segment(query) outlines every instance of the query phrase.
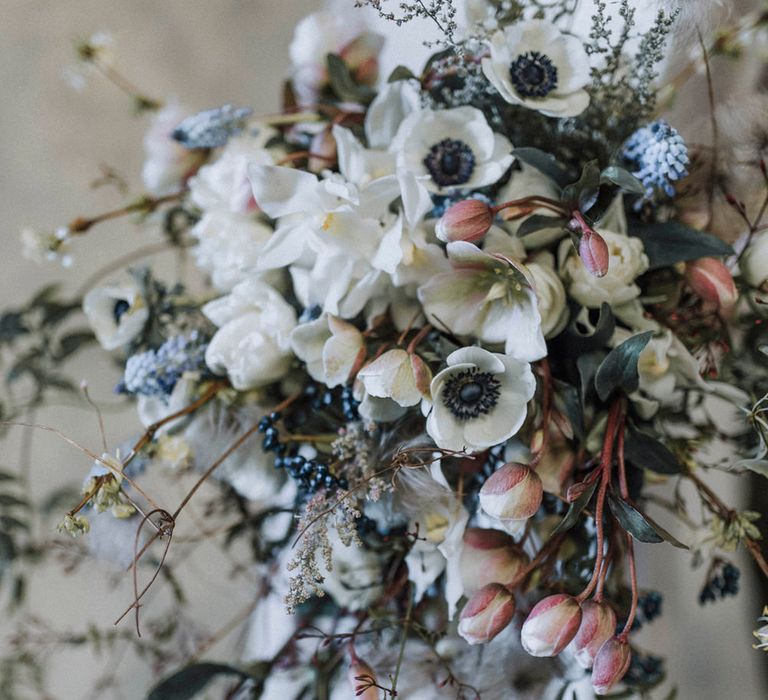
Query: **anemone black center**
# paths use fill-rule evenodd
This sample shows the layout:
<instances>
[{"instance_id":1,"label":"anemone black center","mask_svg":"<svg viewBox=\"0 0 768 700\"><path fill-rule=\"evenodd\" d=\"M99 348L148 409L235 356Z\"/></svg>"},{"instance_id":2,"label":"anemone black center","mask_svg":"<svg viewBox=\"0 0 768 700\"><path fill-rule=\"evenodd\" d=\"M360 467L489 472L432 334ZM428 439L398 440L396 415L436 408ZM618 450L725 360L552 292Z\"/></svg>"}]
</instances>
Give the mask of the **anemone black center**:
<instances>
[{"instance_id":1,"label":"anemone black center","mask_svg":"<svg viewBox=\"0 0 768 700\"><path fill-rule=\"evenodd\" d=\"M510 67L510 79L518 93L525 98L535 97L540 98L545 97L557 87L558 81L558 71L549 57L537 51L532 51L520 55L513 61Z\"/></svg>"},{"instance_id":2,"label":"anemone black center","mask_svg":"<svg viewBox=\"0 0 768 700\"><path fill-rule=\"evenodd\" d=\"M500 395L501 383L493 374L486 372L481 372L476 368L472 368L460 372L451 377L446 383L442 393L442 399L444 404L458 420L466 421L487 414L497 405Z\"/></svg>"},{"instance_id":3,"label":"anemone black center","mask_svg":"<svg viewBox=\"0 0 768 700\"><path fill-rule=\"evenodd\" d=\"M475 168L475 158L471 148L464 141L453 139L444 139L431 147L423 162L435 183L441 187L461 185L469 181Z\"/></svg>"},{"instance_id":4,"label":"anemone black center","mask_svg":"<svg viewBox=\"0 0 768 700\"><path fill-rule=\"evenodd\" d=\"M113 315L115 322L119 324L121 317L130 309L130 305L128 301L123 299L118 299L115 303L113 309Z\"/></svg>"}]
</instances>

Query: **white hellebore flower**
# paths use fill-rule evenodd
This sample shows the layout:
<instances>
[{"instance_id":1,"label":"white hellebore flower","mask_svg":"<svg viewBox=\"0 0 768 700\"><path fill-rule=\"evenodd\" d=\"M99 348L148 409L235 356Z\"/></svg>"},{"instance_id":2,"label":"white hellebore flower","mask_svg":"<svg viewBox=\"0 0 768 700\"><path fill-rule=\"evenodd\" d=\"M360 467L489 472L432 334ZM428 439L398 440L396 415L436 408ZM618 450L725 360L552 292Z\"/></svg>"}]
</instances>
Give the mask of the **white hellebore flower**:
<instances>
[{"instance_id":1,"label":"white hellebore flower","mask_svg":"<svg viewBox=\"0 0 768 700\"><path fill-rule=\"evenodd\" d=\"M569 295L578 302L589 308L599 308L604 302L616 307L625 304L637 298L642 290L635 284L635 279L649 268L649 260L645 253L642 241L638 238L599 229L598 233L602 236L608 246L609 256L608 271L604 276L598 277L589 272L580 258L575 254L570 240L561 241L559 252L560 273L566 282Z\"/></svg>"},{"instance_id":2,"label":"white hellebore flower","mask_svg":"<svg viewBox=\"0 0 768 700\"><path fill-rule=\"evenodd\" d=\"M414 174L419 182L431 192L446 193L456 189L474 189L493 184L500 180L513 162L512 145L506 137L493 131L480 110L467 106L437 111L425 110L412 113L403 121L390 148L397 154L397 168Z\"/></svg>"},{"instance_id":3,"label":"white hellebore flower","mask_svg":"<svg viewBox=\"0 0 768 700\"><path fill-rule=\"evenodd\" d=\"M429 367L418 355L401 348L396 348L386 352L363 368L357 375L369 395L380 398L389 398L404 407L416 405L424 398L429 398L429 388L432 377Z\"/></svg>"},{"instance_id":4,"label":"white hellebore flower","mask_svg":"<svg viewBox=\"0 0 768 700\"><path fill-rule=\"evenodd\" d=\"M506 102L537 110L545 115L555 117L573 117L584 111L589 103L589 96L585 89L590 79L590 67L588 57L581 41L574 36L563 34L553 23L542 20L533 20L515 24L495 33L490 40L491 57L483 59L482 67L485 75Z\"/></svg>"},{"instance_id":5,"label":"white hellebore flower","mask_svg":"<svg viewBox=\"0 0 768 700\"><path fill-rule=\"evenodd\" d=\"M427 432L439 447L447 450L478 452L505 441L517 433L527 416L527 404L535 394L536 382L529 364L505 355L490 352L478 347L466 347L455 351L447 357L447 367L437 374L431 383L432 407L426 422Z\"/></svg>"},{"instance_id":6,"label":"white hellebore flower","mask_svg":"<svg viewBox=\"0 0 768 700\"><path fill-rule=\"evenodd\" d=\"M567 323L569 314L565 290L555 268L554 256L547 251L543 251L530 260L526 262L526 268L530 274L536 294L538 308L541 318L542 332L546 338L553 338L562 331Z\"/></svg>"},{"instance_id":7,"label":"white hellebore flower","mask_svg":"<svg viewBox=\"0 0 768 700\"><path fill-rule=\"evenodd\" d=\"M541 359L547 353L535 291L523 270L505 255L486 253L467 241L448 243L447 250L454 270L437 275L419 289L419 297L431 322L438 327L446 327L456 335L470 335L485 343L504 344L506 355L529 362Z\"/></svg>"},{"instance_id":8,"label":"white hellebore flower","mask_svg":"<svg viewBox=\"0 0 768 700\"><path fill-rule=\"evenodd\" d=\"M99 342L103 348L110 351L126 345L141 333L149 316L145 301L137 285L131 281L124 284L117 284L91 289L85 296L83 302L83 310Z\"/></svg>"},{"instance_id":9,"label":"white hellebore flower","mask_svg":"<svg viewBox=\"0 0 768 700\"><path fill-rule=\"evenodd\" d=\"M740 261L740 266L743 278L750 286L759 289L768 289L768 232L764 232L755 236L749 245L745 250Z\"/></svg>"},{"instance_id":10,"label":"white hellebore flower","mask_svg":"<svg viewBox=\"0 0 768 700\"><path fill-rule=\"evenodd\" d=\"M203 307L203 312L219 329L212 339L206 351L206 362L213 372L227 375L235 389L242 391L271 383L285 375L291 365L290 334L296 325L295 311L277 291L262 281L253 279L239 283L229 295L210 302Z\"/></svg>"},{"instance_id":11,"label":"white hellebore flower","mask_svg":"<svg viewBox=\"0 0 768 700\"><path fill-rule=\"evenodd\" d=\"M306 363L308 372L313 379L330 387L336 387L346 383L364 344L362 334L355 326L334 316L323 314L317 319L298 325L291 333L291 346L297 357Z\"/></svg>"}]
</instances>

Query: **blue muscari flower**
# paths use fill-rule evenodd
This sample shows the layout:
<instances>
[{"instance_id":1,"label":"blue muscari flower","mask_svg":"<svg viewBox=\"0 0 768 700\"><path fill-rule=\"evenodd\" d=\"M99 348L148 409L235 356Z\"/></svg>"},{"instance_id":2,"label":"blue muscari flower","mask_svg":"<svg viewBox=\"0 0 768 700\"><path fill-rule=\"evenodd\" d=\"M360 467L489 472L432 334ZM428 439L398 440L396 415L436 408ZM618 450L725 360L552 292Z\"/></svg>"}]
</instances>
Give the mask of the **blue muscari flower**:
<instances>
[{"instance_id":1,"label":"blue muscari flower","mask_svg":"<svg viewBox=\"0 0 768 700\"><path fill-rule=\"evenodd\" d=\"M633 173L646 187L645 200L653 201L660 190L670 197L675 195L673 183L688 175L687 167L690 163L687 146L679 133L664 120L657 120L637 130L624 145L623 156L633 169Z\"/></svg>"},{"instance_id":2,"label":"blue muscari flower","mask_svg":"<svg viewBox=\"0 0 768 700\"><path fill-rule=\"evenodd\" d=\"M173 336L156 350L151 350L131 356L127 361L123 379L119 387L121 392L149 396L166 395L170 394L178 381L185 372L202 371L205 367L205 341L197 331L193 331L187 336Z\"/></svg>"},{"instance_id":3,"label":"blue muscari flower","mask_svg":"<svg viewBox=\"0 0 768 700\"><path fill-rule=\"evenodd\" d=\"M219 108L202 111L183 120L172 133L172 137L187 149L210 148L215 148L225 145L231 136L238 134L242 131L245 119L253 112L250 108L235 108L231 105L225 105Z\"/></svg>"}]
</instances>

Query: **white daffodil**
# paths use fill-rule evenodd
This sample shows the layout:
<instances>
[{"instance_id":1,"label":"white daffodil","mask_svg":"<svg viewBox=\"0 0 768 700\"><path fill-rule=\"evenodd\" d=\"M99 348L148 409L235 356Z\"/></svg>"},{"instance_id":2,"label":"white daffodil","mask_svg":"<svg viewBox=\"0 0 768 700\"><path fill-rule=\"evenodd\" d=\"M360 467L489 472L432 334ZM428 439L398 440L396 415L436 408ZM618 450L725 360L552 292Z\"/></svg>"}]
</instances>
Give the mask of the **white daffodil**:
<instances>
[{"instance_id":1,"label":"white daffodil","mask_svg":"<svg viewBox=\"0 0 768 700\"><path fill-rule=\"evenodd\" d=\"M432 405L426 422L427 432L440 448L459 451L478 452L505 441L517 433L527 416L527 404L535 394L536 382L529 364L506 355L492 353L478 347L467 347L454 351L447 359L447 367L436 375L431 383Z\"/></svg>"},{"instance_id":2,"label":"white daffodil","mask_svg":"<svg viewBox=\"0 0 768 700\"><path fill-rule=\"evenodd\" d=\"M438 328L446 328L457 335L472 336L485 343L504 344L506 355L528 362L540 359L547 353L535 291L523 268L505 256L482 251L471 243L461 241L448 244L447 251L453 267L452 271L436 275L431 281L419 288L419 297L430 322Z\"/></svg>"},{"instance_id":3,"label":"white daffodil","mask_svg":"<svg viewBox=\"0 0 768 700\"><path fill-rule=\"evenodd\" d=\"M83 310L101 346L107 350L114 350L126 345L136 338L143 330L149 315L146 303L137 285L131 281L124 284L117 284L91 289L85 296L83 302Z\"/></svg>"},{"instance_id":4,"label":"white daffodil","mask_svg":"<svg viewBox=\"0 0 768 700\"><path fill-rule=\"evenodd\" d=\"M616 307L625 304L639 297L641 290L634 281L649 268L649 260L645 253L642 241L638 238L612 232L601 228L597 231L607 243L609 254L608 271L604 276L598 277L589 272L574 250L570 240L561 241L559 252L559 269L561 277L565 280L569 295L578 302L590 308L599 308L604 302Z\"/></svg>"},{"instance_id":5,"label":"white daffodil","mask_svg":"<svg viewBox=\"0 0 768 700\"><path fill-rule=\"evenodd\" d=\"M259 256L272 235L272 229L252 216L238 214L222 209L215 209L205 213L191 230L191 234L198 240L198 244L194 249L194 254L198 267L209 274L215 288L223 292L229 291L239 283L252 276L278 276L276 272L256 273Z\"/></svg>"},{"instance_id":6,"label":"white daffodil","mask_svg":"<svg viewBox=\"0 0 768 700\"><path fill-rule=\"evenodd\" d=\"M291 345L296 356L306 363L308 372L313 379L331 388L346 383L363 347L363 336L355 326L332 315L324 314L315 320L298 325L291 333Z\"/></svg>"},{"instance_id":7,"label":"white daffodil","mask_svg":"<svg viewBox=\"0 0 768 700\"><path fill-rule=\"evenodd\" d=\"M422 399L429 397L429 386L432 379L432 374L428 366L418 355L400 348L396 348L386 352L363 368L357 375L369 395L380 398L390 398L402 407L417 405Z\"/></svg>"},{"instance_id":8,"label":"white daffodil","mask_svg":"<svg viewBox=\"0 0 768 700\"><path fill-rule=\"evenodd\" d=\"M412 173L423 187L434 193L448 193L457 189L475 189L490 185L500 180L513 162L512 145L506 137L493 131L481 111L472 107L465 106L446 110L423 110L412 113L404 119L391 146L391 150L397 154L398 169Z\"/></svg>"},{"instance_id":9,"label":"white daffodil","mask_svg":"<svg viewBox=\"0 0 768 700\"><path fill-rule=\"evenodd\" d=\"M172 133L188 114L178 103L172 101L154 115L144 139L145 157L142 173L143 184L151 194L159 196L166 195L179 190L187 178L200 166L205 156L199 151L187 149L171 137Z\"/></svg>"},{"instance_id":10,"label":"white daffodil","mask_svg":"<svg viewBox=\"0 0 768 700\"><path fill-rule=\"evenodd\" d=\"M483 60L482 66L485 75L506 102L523 106L553 117L573 117L584 111L589 103L589 96L585 89L590 79L590 67L588 57L581 41L574 36L563 34L553 23L542 20L532 20L515 24L493 34L489 43L491 55Z\"/></svg>"},{"instance_id":11,"label":"white daffodil","mask_svg":"<svg viewBox=\"0 0 768 700\"><path fill-rule=\"evenodd\" d=\"M294 310L277 291L262 281L252 279L239 283L229 295L210 302L203 307L203 312L219 329L213 337L206 351L206 362L213 372L227 374L234 388L242 391L271 383L281 378L288 371L293 356L290 350L290 334L297 322Z\"/></svg>"}]
</instances>

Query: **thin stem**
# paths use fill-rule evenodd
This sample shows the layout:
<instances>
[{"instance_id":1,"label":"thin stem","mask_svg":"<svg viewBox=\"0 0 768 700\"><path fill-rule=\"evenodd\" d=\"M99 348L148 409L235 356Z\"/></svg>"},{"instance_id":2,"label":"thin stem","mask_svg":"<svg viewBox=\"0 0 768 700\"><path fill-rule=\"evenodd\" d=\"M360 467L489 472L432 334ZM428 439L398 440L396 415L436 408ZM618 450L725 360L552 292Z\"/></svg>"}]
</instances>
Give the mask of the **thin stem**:
<instances>
[{"instance_id":1,"label":"thin stem","mask_svg":"<svg viewBox=\"0 0 768 700\"><path fill-rule=\"evenodd\" d=\"M629 532L625 533L627 544L627 557L629 565L630 578L632 597L630 610L623 630L619 636L620 641L626 641L633 625L637 610L639 594L638 590L636 564L633 539ZM621 496L625 500L629 500L629 493L626 475L626 468L624 450L625 431L624 430L624 420L622 420L619 432L618 439L617 451L619 475L619 484Z\"/></svg>"},{"instance_id":2,"label":"thin stem","mask_svg":"<svg viewBox=\"0 0 768 700\"><path fill-rule=\"evenodd\" d=\"M158 197L145 196L136 201L117 209L108 211L91 217L79 217L70 222L67 228L70 233L76 235L83 234L96 225L106 221L118 218L134 213L140 212L149 214L153 212L159 207L164 204L180 200L185 195L186 189L171 194Z\"/></svg>"}]
</instances>

